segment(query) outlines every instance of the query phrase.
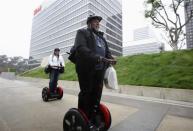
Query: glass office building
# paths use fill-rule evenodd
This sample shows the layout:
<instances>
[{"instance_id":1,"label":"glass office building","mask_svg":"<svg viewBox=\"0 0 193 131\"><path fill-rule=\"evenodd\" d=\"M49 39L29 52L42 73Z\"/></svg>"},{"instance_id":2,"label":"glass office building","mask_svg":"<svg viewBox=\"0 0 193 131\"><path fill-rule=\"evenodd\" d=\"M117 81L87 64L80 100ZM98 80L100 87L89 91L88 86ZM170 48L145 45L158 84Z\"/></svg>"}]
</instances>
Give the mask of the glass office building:
<instances>
[{"instance_id":1,"label":"glass office building","mask_svg":"<svg viewBox=\"0 0 193 131\"><path fill-rule=\"evenodd\" d=\"M32 29L30 49L30 60L29 64L34 65L40 64L42 58L46 57L53 53L53 49L57 47L61 49L61 53L64 57L66 59L68 55L66 54L70 49L73 45L77 30L83 28L87 28L86 21L87 17L92 14L99 15L103 17L103 19L100 24L100 30L104 32L104 35L109 45L111 51L112 51L113 55L118 56L122 55L122 19L121 4L116 0L56 0L50 5L46 8L44 8L41 6L34 11L34 16L33 20Z\"/></svg>"},{"instance_id":2,"label":"glass office building","mask_svg":"<svg viewBox=\"0 0 193 131\"><path fill-rule=\"evenodd\" d=\"M187 48L191 48L189 49L193 48L193 17L192 17L188 24L186 26L186 36ZM185 17L187 21L187 14L189 17L192 11L193 14L193 0L185 0Z\"/></svg>"}]
</instances>

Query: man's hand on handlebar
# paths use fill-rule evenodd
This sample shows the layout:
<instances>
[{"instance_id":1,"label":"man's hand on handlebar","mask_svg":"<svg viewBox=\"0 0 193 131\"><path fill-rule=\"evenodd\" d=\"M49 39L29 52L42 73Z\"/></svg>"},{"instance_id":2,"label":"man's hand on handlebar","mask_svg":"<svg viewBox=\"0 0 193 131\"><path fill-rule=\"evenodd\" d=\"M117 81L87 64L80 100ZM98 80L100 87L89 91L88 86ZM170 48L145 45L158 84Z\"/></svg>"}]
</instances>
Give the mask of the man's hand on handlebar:
<instances>
[{"instance_id":1,"label":"man's hand on handlebar","mask_svg":"<svg viewBox=\"0 0 193 131\"><path fill-rule=\"evenodd\" d=\"M103 57L99 58L101 59L101 62L103 62L107 64L115 65L117 61L114 59L108 59Z\"/></svg>"},{"instance_id":2,"label":"man's hand on handlebar","mask_svg":"<svg viewBox=\"0 0 193 131\"><path fill-rule=\"evenodd\" d=\"M62 68L64 66L52 66L50 67L58 68Z\"/></svg>"}]
</instances>

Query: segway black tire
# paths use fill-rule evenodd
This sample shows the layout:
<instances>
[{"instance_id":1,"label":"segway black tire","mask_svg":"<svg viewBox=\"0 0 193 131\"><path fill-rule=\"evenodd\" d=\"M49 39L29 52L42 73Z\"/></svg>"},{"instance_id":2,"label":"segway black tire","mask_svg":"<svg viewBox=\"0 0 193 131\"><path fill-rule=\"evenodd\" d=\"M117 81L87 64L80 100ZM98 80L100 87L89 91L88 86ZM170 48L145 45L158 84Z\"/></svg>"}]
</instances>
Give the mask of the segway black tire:
<instances>
[{"instance_id":1,"label":"segway black tire","mask_svg":"<svg viewBox=\"0 0 193 131\"><path fill-rule=\"evenodd\" d=\"M48 101L49 93L49 89L46 87L45 86L42 90L42 97L43 101L47 102Z\"/></svg>"},{"instance_id":2,"label":"segway black tire","mask_svg":"<svg viewBox=\"0 0 193 131\"><path fill-rule=\"evenodd\" d=\"M63 131L89 131L88 119L86 117L80 110L75 108L71 108L65 115L63 121Z\"/></svg>"}]
</instances>

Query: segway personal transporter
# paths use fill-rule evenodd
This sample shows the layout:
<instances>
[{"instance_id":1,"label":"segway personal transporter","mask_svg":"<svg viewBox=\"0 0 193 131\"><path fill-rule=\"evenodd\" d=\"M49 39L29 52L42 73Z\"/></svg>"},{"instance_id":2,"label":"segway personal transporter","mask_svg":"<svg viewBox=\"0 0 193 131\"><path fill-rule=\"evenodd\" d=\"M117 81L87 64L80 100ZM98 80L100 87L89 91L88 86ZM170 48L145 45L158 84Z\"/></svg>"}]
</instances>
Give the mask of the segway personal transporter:
<instances>
[{"instance_id":1,"label":"segway personal transporter","mask_svg":"<svg viewBox=\"0 0 193 131\"><path fill-rule=\"evenodd\" d=\"M106 131L110 128L111 124L111 115L109 110L105 105L100 103L99 108L99 113L97 113L96 117L99 116L100 120L99 125L101 126L94 125L97 127L93 129L90 128L90 124L89 122L91 121L84 112L84 111L78 108L72 108L68 110L63 119L63 131ZM69 54L67 51L67 54L71 55L68 58L70 61L74 63L75 61L75 57L73 51L76 48L72 48ZM114 60L109 60L109 64L114 64L117 62Z\"/></svg>"},{"instance_id":2,"label":"segway personal transporter","mask_svg":"<svg viewBox=\"0 0 193 131\"><path fill-rule=\"evenodd\" d=\"M63 95L63 91L62 87L58 86L54 88L54 91L51 95L50 90L50 88L46 87L45 86L42 90L42 97L43 101L48 102L46 101L57 99L62 99ZM55 66L53 67L57 67L59 71L59 73L63 73L64 71L64 67L59 66ZM48 68L45 68L45 72L46 74L50 73L50 69L51 71L50 67L46 67Z\"/></svg>"}]
</instances>

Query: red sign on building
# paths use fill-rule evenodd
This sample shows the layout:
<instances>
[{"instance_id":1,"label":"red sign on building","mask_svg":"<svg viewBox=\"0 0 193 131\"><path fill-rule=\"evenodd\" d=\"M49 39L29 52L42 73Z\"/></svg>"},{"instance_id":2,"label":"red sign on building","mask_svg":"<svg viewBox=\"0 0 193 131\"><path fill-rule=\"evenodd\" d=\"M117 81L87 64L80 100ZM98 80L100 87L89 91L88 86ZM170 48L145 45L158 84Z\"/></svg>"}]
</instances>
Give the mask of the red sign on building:
<instances>
[{"instance_id":1,"label":"red sign on building","mask_svg":"<svg viewBox=\"0 0 193 131\"><path fill-rule=\"evenodd\" d=\"M34 17L39 11L40 13L42 6L41 8L41 4L39 7L34 10Z\"/></svg>"}]
</instances>

